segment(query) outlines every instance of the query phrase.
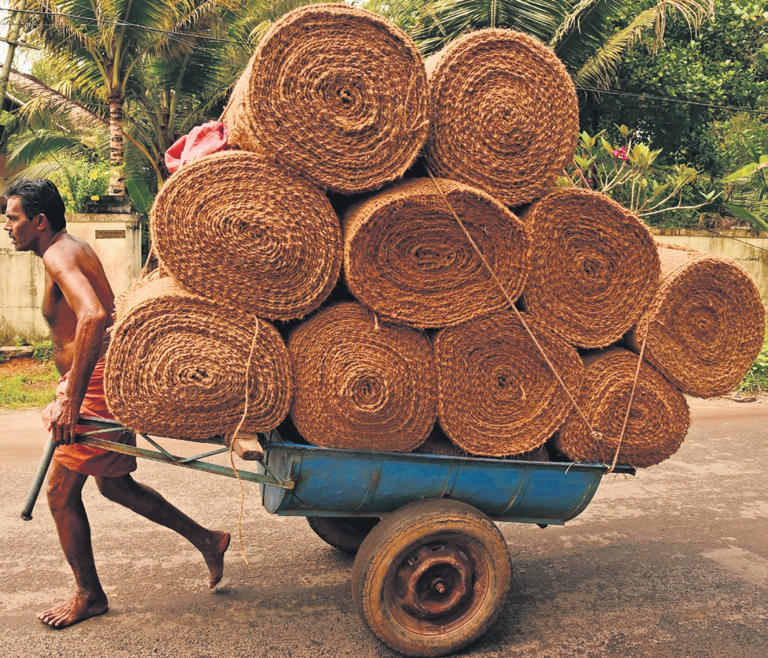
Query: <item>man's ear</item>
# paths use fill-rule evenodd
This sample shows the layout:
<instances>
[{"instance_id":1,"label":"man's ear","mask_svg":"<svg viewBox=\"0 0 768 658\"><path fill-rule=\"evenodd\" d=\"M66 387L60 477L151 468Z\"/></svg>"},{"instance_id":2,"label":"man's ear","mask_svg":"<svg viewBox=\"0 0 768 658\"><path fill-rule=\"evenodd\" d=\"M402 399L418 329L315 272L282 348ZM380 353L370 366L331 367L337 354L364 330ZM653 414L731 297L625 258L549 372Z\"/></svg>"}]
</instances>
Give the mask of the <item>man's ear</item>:
<instances>
[{"instance_id":1,"label":"man's ear","mask_svg":"<svg viewBox=\"0 0 768 658\"><path fill-rule=\"evenodd\" d=\"M47 216L43 213L39 213L34 216L32 221L35 226L36 230L42 231L46 230L46 228L50 226Z\"/></svg>"}]
</instances>

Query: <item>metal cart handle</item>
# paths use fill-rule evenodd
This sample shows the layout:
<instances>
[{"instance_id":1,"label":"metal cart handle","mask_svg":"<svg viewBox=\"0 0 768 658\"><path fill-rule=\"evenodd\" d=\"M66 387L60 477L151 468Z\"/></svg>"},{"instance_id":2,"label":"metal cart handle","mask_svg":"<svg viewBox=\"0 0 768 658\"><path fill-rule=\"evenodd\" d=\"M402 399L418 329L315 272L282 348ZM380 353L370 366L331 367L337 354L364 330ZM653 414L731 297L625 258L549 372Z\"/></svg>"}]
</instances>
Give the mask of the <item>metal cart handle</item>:
<instances>
[{"instance_id":1,"label":"metal cart handle","mask_svg":"<svg viewBox=\"0 0 768 658\"><path fill-rule=\"evenodd\" d=\"M50 437L45 445L44 450L29 493L20 516L23 520L28 521L32 519L32 511L34 507L51 462L56 446Z\"/></svg>"}]
</instances>

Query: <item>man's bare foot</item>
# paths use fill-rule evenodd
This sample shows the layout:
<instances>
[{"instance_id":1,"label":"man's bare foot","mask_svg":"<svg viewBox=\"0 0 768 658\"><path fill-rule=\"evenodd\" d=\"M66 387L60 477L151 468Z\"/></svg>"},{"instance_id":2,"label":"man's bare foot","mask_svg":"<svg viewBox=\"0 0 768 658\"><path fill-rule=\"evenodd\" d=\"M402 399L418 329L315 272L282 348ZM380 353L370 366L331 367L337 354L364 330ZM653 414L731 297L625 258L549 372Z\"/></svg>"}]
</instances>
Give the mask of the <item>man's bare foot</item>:
<instances>
[{"instance_id":1,"label":"man's bare foot","mask_svg":"<svg viewBox=\"0 0 768 658\"><path fill-rule=\"evenodd\" d=\"M38 619L53 628L60 629L74 624L94 616L100 615L108 611L107 601L104 596L92 601L86 593L77 593L69 600L37 615Z\"/></svg>"},{"instance_id":2,"label":"man's bare foot","mask_svg":"<svg viewBox=\"0 0 768 658\"><path fill-rule=\"evenodd\" d=\"M209 588L214 588L221 580L223 573L223 563L224 555L230 543L230 533L218 531L213 531L207 548L200 549L210 572Z\"/></svg>"}]
</instances>

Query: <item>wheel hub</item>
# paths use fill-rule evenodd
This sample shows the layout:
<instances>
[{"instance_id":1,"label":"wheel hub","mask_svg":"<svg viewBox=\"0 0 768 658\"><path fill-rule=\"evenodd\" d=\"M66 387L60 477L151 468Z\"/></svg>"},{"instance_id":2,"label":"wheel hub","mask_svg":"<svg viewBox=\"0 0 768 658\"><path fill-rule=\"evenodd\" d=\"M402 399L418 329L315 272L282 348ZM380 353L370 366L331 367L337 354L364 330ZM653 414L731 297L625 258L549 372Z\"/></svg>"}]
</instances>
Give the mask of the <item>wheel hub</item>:
<instances>
[{"instance_id":1,"label":"wheel hub","mask_svg":"<svg viewBox=\"0 0 768 658\"><path fill-rule=\"evenodd\" d=\"M471 594L474 582L474 571L470 560L460 547L450 543L440 542L421 546L409 554L399 567L395 577L398 603L410 614L420 619L434 619L450 615L462 606Z\"/></svg>"}]
</instances>

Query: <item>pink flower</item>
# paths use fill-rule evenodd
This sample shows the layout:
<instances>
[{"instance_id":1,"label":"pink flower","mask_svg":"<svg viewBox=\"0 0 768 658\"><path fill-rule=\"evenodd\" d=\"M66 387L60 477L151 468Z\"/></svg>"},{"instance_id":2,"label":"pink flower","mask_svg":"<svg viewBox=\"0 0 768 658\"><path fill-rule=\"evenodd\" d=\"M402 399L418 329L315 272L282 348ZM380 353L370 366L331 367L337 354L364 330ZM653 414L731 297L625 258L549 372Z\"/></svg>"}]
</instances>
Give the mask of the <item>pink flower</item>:
<instances>
[{"instance_id":1,"label":"pink flower","mask_svg":"<svg viewBox=\"0 0 768 658\"><path fill-rule=\"evenodd\" d=\"M626 161L628 159L628 155L626 146L622 146L612 151L612 155L614 158L621 159Z\"/></svg>"}]
</instances>

